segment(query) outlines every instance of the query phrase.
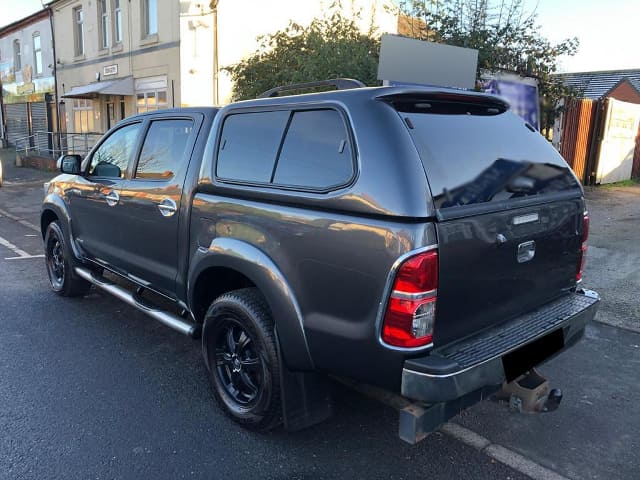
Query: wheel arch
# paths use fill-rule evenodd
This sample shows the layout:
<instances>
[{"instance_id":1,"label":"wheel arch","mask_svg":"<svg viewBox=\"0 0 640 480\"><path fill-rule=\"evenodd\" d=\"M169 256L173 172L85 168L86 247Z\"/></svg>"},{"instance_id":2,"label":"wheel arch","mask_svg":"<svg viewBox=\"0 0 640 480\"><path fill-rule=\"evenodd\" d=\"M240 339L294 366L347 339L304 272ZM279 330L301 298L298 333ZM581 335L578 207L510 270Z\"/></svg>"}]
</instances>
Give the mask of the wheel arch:
<instances>
[{"instance_id":1,"label":"wheel arch","mask_svg":"<svg viewBox=\"0 0 640 480\"><path fill-rule=\"evenodd\" d=\"M255 286L264 296L272 314L283 358L291 369L312 370L313 364L308 346L299 305L285 277L272 260L263 252L256 247L244 241L228 238L215 238L209 248L199 247L191 259L188 284L188 305L194 316L207 309L209 305L202 305L203 300L212 300L222 294L235 289ZM217 277L218 273L222 278Z\"/></svg>"},{"instance_id":2,"label":"wheel arch","mask_svg":"<svg viewBox=\"0 0 640 480\"><path fill-rule=\"evenodd\" d=\"M41 234L43 241L46 234L46 230L49 224L54 221L59 221L63 232L71 248L74 257L79 261L83 256L74 238L72 231L72 220L66 204L60 196L54 193L49 193L44 199L41 210L40 221Z\"/></svg>"}]
</instances>

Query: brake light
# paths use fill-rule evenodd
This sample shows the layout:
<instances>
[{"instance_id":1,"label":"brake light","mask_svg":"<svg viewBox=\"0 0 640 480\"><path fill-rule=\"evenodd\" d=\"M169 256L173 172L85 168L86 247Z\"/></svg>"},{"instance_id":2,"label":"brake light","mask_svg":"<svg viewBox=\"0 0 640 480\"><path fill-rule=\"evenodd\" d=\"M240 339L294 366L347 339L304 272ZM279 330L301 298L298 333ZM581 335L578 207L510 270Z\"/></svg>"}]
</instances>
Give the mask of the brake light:
<instances>
[{"instance_id":1,"label":"brake light","mask_svg":"<svg viewBox=\"0 0 640 480\"><path fill-rule=\"evenodd\" d=\"M382 340L389 345L397 347L408 348L420 347L432 343L438 280L438 254L435 249L412 257L405 261L398 269L383 321L382 332Z\"/></svg>"},{"instance_id":2,"label":"brake light","mask_svg":"<svg viewBox=\"0 0 640 480\"><path fill-rule=\"evenodd\" d=\"M583 217L583 225L581 246L579 251L578 260L578 265L576 275L576 281L581 281L586 261L587 243L589 232L589 216L585 213Z\"/></svg>"}]
</instances>

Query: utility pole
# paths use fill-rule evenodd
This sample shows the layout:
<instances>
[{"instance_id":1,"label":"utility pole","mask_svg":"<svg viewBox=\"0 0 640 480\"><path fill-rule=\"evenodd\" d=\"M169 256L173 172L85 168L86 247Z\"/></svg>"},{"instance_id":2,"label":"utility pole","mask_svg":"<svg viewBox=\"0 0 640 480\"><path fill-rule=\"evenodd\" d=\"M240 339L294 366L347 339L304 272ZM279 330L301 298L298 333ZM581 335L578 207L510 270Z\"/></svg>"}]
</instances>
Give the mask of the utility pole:
<instances>
[{"instance_id":1,"label":"utility pole","mask_svg":"<svg viewBox=\"0 0 640 480\"><path fill-rule=\"evenodd\" d=\"M213 102L214 106L219 104L219 95L218 72L218 8L219 0L211 0L210 7L212 11L213 31L213 56L212 61L213 95Z\"/></svg>"}]
</instances>

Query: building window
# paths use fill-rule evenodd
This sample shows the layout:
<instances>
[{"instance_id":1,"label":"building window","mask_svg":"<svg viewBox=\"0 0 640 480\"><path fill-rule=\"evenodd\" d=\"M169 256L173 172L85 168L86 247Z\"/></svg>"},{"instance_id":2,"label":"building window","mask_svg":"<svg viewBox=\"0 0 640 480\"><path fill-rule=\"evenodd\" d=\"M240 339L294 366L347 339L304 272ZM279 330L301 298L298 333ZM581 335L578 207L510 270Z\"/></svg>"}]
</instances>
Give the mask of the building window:
<instances>
[{"instance_id":1,"label":"building window","mask_svg":"<svg viewBox=\"0 0 640 480\"><path fill-rule=\"evenodd\" d=\"M143 113L149 111L153 111L161 109L168 108L167 95L167 90L157 90L155 91L140 92L136 94L137 99L136 103L137 113Z\"/></svg>"},{"instance_id":2,"label":"building window","mask_svg":"<svg viewBox=\"0 0 640 480\"><path fill-rule=\"evenodd\" d=\"M107 1L105 0L98 0L97 4L98 8L99 22L100 48L103 49L107 49L109 46L108 18Z\"/></svg>"},{"instance_id":3,"label":"building window","mask_svg":"<svg viewBox=\"0 0 640 480\"><path fill-rule=\"evenodd\" d=\"M122 13L121 0L114 0L114 11L113 15L114 27L114 44L118 44L122 42Z\"/></svg>"},{"instance_id":4,"label":"building window","mask_svg":"<svg viewBox=\"0 0 640 480\"><path fill-rule=\"evenodd\" d=\"M143 12L144 30L145 36L149 36L157 34L157 0L142 0L143 6Z\"/></svg>"},{"instance_id":5,"label":"building window","mask_svg":"<svg viewBox=\"0 0 640 480\"><path fill-rule=\"evenodd\" d=\"M20 41L16 39L13 43L14 65L14 72L18 72L21 68L21 54Z\"/></svg>"},{"instance_id":6,"label":"building window","mask_svg":"<svg viewBox=\"0 0 640 480\"><path fill-rule=\"evenodd\" d=\"M73 99L73 106L72 104L74 119L74 129L75 133L82 133L95 132L96 130L95 126L96 114L93 101L86 99Z\"/></svg>"},{"instance_id":7,"label":"building window","mask_svg":"<svg viewBox=\"0 0 640 480\"><path fill-rule=\"evenodd\" d=\"M33 44L35 75L38 76L42 74L43 69L42 60L41 39L40 34L37 32L33 34Z\"/></svg>"},{"instance_id":8,"label":"building window","mask_svg":"<svg viewBox=\"0 0 640 480\"><path fill-rule=\"evenodd\" d=\"M84 19L82 7L73 8L74 28L75 53L75 57L84 55Z\"/></svg>"}]
</instances>

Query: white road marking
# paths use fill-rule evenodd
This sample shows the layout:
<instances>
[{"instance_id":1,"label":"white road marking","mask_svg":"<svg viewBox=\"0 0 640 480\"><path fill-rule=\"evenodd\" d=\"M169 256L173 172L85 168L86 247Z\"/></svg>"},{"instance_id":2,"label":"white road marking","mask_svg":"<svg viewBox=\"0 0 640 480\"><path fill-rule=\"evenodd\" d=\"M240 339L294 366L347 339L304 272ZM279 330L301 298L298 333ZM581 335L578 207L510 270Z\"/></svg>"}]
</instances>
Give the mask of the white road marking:
<instances>
[{"instance_id":1,"label":"white road marking","mask_svg":"<svg viewBox=\"0 0 640 480\"><path fill-rule=\"evenodd\" d=\"M0 245L2 245L11 250L16 254L21 257L28 257L31 255L7 240L1 237L0 238Z\"/></svg>"},{"instance_id":2,"label":"white road marking","mask_svg":"<svg viewBox=\"0 0 640 480\"><path fill-rule=\"evenodd\" d=\"M467 428L461 426L452 422L448 422L440 427L440 430L463 443L477 449L497 461L506 465L515 470L528 476L534 480L569 480L568 478L523 456L522 455L500 445L494 444L488 439Z\"/></svg>"},{"instance_id":3,"label":"white road marking","mask_svg":"<svg viewBox=\"0 0 640 480\"><path fill-rule=\"evenodd\" d=\"M5 257L5 260L13 260L28 259L39 258L43 258L46 256L43 254L39 254L37 255L20 256L16 257Z\"/></svg>"},{"instance_id":4,"label":"white road marking","mask_svg":"<svg viewBox=\"0 0 640 480\"><path fill-rule=\"evenodd\" d=\"M27 221L8 212L2 209L0 209L0 215L4 216L19 223L24 226L33 230L37 232L40 232L40 228L37 226Z\"/></svg>"}]
</instances>

